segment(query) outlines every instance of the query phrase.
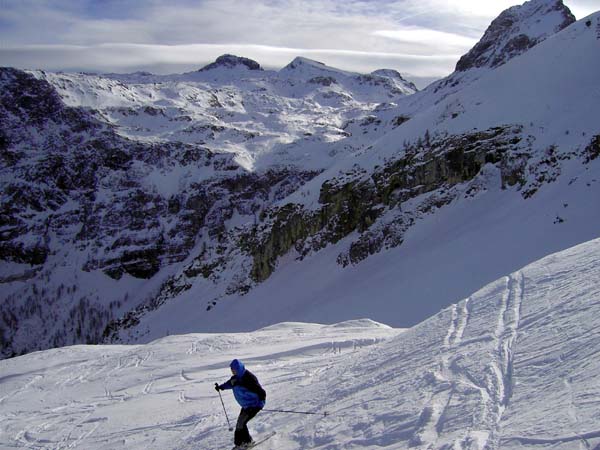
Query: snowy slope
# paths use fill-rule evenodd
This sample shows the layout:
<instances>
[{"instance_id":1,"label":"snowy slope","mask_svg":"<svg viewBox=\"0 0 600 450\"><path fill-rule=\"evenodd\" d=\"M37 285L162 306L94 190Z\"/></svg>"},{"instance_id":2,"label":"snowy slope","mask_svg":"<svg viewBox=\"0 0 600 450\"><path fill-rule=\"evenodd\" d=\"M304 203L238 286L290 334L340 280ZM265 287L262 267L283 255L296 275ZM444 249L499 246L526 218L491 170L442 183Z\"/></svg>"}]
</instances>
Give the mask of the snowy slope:
<instances>
[{"instance_id":1,"label":"snowy slope","mask_svg":"<svg viewBox=\"0 0 600 450\"><path fill-rule=\"evenodd\" d=\"M183 293L157 311L145 315L135 333L142 333L143 338L124 331L123 335L144 342L155 339L176 328L180 332L191 332L199 327L208 331L248 330L280 321L313 321L329 323L365 316L396 327L406 327L423 320L441 308L465 296L504 273L510 272L548 254L600 236L599 178L600 160L586 167L573 166L575 170L556 182L544 187L532 199L524 200L517 191L500 189L498 172L492 171L484 175L494 180L485 193L473 198L464 193L449 205L423 218L407 232L402 245L375 255L355 265L343 267L338 264L338 255L349 247L356 235L352 235L320 252L297 262L294 252L280 261L273 276L243 296L232 296L208 311L204 308L207 284L197 280L194 289Z\"/></svg>"},{"instance_id":2,"label":"snowy slope","mask_svg":"<svg viewBox=\"0 0 600 450\"><path fill-rule=\"evenodd\" d=\"M569 9L559 0L529 0L522 4L511 7L504 11L489 25L481 39L467 54L463 55L457 63L455 72L444 78L433 83L406 101L402 101L402 114L411 116L416 112L432 107L447 96L459 92L465 87L516 57L526 52L537 45L575 22L575 18Z\"/></svg>"},{"instance_id":3,"label":"snowy slope","mask_svg":"<svg viewBox=\"0 0 600 450\"><path fill-rule=\"evenodd\" d=\"M417 89L397 72L388 70L378 71L368 75L342 71L305 58L298 58L278 72L262 70L255 61L230 55L224 55L201 70L180 75L158 76L148 74L102 75L32 72L34 76L48 81L56 88L68 106L90 108L98 112L99 118L116 126L119 133L131 139L155 142L180 142L205 146L211 150L234 154L238 163L247 170L255 171L282 164L319 168L331 166L332 157L310 148L339 140L349 135L342 128L347 121L368 115L379 103L414 93Z\"/></svg>"},{"instance_id":4,"label":"snowy slope","mask_svg":"<svg viewBox=\"0 0 600 450\"><path fill-rule=\"evenodd\" d=\"M245 358L248 367L258 376L268 393L267 408L313 412L317 415L296 415L263 411L249 426L255 436L277 429L277 435L262 447L266 450L334 449L547 449L596 449L600 444L598 375L600 292L596 281L600 275L600 240L595 240L547 257L494 282L407 331L393 329L365 320L329 326L286 323L249 333L171 336L143 346L79 346L34 353L0 362L0 446L5 448L144 449L208 449L229 448L231 438L218 396L211 386L228 378L228 361L235 357ZM230 392L223 393L230 419L235 419L237 410Z\"/></svg>"}]
</instances>

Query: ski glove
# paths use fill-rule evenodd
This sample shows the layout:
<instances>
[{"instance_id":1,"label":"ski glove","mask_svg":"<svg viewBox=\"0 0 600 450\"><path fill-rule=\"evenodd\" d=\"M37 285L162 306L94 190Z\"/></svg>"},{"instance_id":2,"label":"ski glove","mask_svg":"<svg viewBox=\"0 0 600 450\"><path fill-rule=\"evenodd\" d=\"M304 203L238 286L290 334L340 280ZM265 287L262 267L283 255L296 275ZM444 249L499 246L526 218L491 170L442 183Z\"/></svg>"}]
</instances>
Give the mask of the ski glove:
<instances>
[{"instance_id":1,"label":"ski glove","mask_svg":"<svg viewBox=\"0 0 600 450\"><path fill-rule=\"evenodd\" d=\"M218 383L215 383L215 389L218 393L218 391L222 390L220 386L219 387Z\"/></svg>"}]
</instances>

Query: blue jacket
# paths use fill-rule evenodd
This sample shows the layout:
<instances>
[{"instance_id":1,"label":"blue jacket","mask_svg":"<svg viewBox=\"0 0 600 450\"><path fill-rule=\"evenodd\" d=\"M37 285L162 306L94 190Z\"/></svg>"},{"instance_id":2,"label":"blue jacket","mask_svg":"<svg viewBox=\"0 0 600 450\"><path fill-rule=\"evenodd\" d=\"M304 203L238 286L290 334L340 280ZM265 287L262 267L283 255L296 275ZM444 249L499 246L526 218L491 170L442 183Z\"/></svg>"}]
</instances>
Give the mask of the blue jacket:
<instances>
[{"instance_id":1,"label":"blue jacket","mask_svg":"<svg viewBox=\"0 0 600 450\"><path fill-rule=\"evenodd\" d=\"M235 358L229 366L237 372L231 377L229 381L219 386L221 390L232 389L236 400L242 408L258 408L262 409L265 405L266 395L266 391L262 388L255 375L246 369L243 363Z\"/></svg>"}]
</instances>

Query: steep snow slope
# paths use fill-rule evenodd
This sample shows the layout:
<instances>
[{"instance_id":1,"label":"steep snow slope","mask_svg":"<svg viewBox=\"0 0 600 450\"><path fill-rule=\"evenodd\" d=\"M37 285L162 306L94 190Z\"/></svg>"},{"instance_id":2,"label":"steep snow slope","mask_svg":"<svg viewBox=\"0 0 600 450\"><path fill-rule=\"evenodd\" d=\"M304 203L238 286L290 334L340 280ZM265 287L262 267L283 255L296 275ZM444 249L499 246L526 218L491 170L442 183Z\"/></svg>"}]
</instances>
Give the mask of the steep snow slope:
<instances>
[{"instance_id":1,"label":"steep snow slope","mask_svg":"<svg viewBox=\"0 0 600 450\"><path fill-rule=\"evenodd\" d=\"M433 83L425 89L405 101L401 101L404 114L411 115L415 112L432 106L447 96L458 92L466 86L493 70L525 52L575 22L575 18L569 9L563 4L562 0L529 0L522 4L511 7L501 13L490 25L479 42L466 54L461 57L456 66L456 71L447 77Z\"/></svg>"},{"instance_id":2,"label":"steep snow slope","mask_svg":"<svg viewBox=\"0 0 600 450\"><path fill-rule=\"evenodd\" d=\"M337 449L530 449L596 449L600 444L598 421L600 390L598 386L600 341L598 330L600 313L600 240L595 240L547 257L494 282L407 331L396 330L365 320L329 326L286 323L250 333L173 336L142 346L78 346L35 353L0 362L1 445L7 447L98 449L168 449L227 448L232 439L213 384L227 379L227 364L233 357L242 357L268 390L267 408L313 412L317 415L299 415L263 411L249 426L256 436L274 429L278 434L263 446L264 450ZM223 393L230 418L238 412L230 392Z\"/></svg>"},{"instance_id":3,"label":"steep snow slope","mask_svg":"<svg viewBox=\"0 0 600 450\"><path fill-rule=\"evenodd\" d=\"M463 188L456 199L433 214L427 214L406 233L402 245L372 256L354 265L343 267L338 263L339 254L346 251L357 236L353 234L322 251L298 261L293 250L280 260L274 275L243 296L231 296L207 312L205 299L210 298L210 283L197 279L194 287L166 304L159 310L146 314L132 332L122 331L121 338L145 342L161 337L168 331L191 332L199 327L207 331L248 330L279 321L320 321L328 323L365 316L395 326L409 326L422 320L449 303L467 295L480 286L541 257L599 236L600 210L598 206L600 160L584 167L575 162L568 175L541 189L535 196L525 201L516 190L501 189L498 171L485 171L481 180L488 183L486 191L474 197L466 194L468 187Z\"/></svg>"}]
</instances>

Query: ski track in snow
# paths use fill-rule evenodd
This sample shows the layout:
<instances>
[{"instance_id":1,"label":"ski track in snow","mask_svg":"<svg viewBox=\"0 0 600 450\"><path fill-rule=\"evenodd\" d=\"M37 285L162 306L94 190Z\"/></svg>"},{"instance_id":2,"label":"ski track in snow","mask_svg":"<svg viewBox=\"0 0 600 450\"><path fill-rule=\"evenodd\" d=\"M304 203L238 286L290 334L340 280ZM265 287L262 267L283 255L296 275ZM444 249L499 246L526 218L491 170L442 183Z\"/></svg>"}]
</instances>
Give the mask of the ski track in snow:
<instances>
[{"instance_id":1,"label":"ski track in snow","mask_svg":"<svg viewBox=\"0 0 600 450\"><path fill-rule=\"evenodd\" d=\"M175 350L177 369L164 366L166 348L157 345L161 360L155 360L155 351L142 351L138 348L115 350L116 355L106 358L95 358L91 355L88 359L37 375L4 399L35 397L32 388L37 381L47 377L58 390L77 391L76 398L57 400L61 406L50 409L43 407L28 414L11 416L0 430L0 447L6 444L36 448L175 448L224 448L230 440L228 433L220 433L225 419L220 406L216 401L212 389L214 381L225 381L228 377L228 362L248 346L261 348L259 342L267 338L267 353L251 350L258 355L246 359L248 365L257 373L274 371L276 375L270 378L264 374L261 379L271 392L292 383L307 388L312 378L333 366L333 360L350 359L400 332L390 328L332 327L331 332L321 335L309 329L317 326L307 325L309 331L291 334L285 326L281 331L252 334L214 335L197 335L192 342L186 337L186 351ZM178 414L179 420L157 420L155 424L137 426L132 422L151 417L166 404L171 406L175 403L188 412L196 410L194 414ZM137 417L121 431L113 431L119 424L112 424L113 432L108 432L105 426L116 418L107 416L98 417L98 411L114 408L129 411ZM237 410L231 398L224 396L232 424L237 416ZM143 436L156 433L169 435L168 444L162 444L155 437L149 441ZM39 393L40 398L52 396L46 385ZM185 369L179 367L178 360L187 356ZM19 427L18 423L36 423L35 426ZM106 346L106 353L111 354L111 348Z\"/></svg>"},{"instance_id":2,"label":"ski track in snow","mask_svg":"<svg viewBox=\"0 0 600 450\"><path fill-rule=\"evenodd\" d=\"M267 409L310 411L317 415L297 415L263 411L249 425L255 438L277 429L277 435L260 447L266 450L342 449L539 450L596 450L600 448L600 389L597 380L600 375L600 290L596 281L600 276L600 239L549 257L497 281L407 331L379 326L373 322L355 321L332 326L286 323L250 333L185 335L167 337L143 346L78 346L35 353L0 362L0 448L115 450L181 449L229 449L232 439L214 383L227 381L229 360L240 356L268 390ZM230 421L234 425L239 409L230 392L222 393Z\"/></svg>"},{"instance_id":3,"label":"ski track in snow","mask_svg":"<svg viewBox=\"0 0 600 450\"><path fill-rule=\"evenodd\" d=\"M514 347L517 336L524 290L524 282L522 272L512 275L506 279L506 287L501 299L501 304L496 329L494 333L497 349L497 353L490 366L491 371L490 392L496 406L494 424L488 445L489 448L498 448L498 437L501 426L502 417L512 395L513 383L513 375Z\"/></svg>"}]
</instances>

